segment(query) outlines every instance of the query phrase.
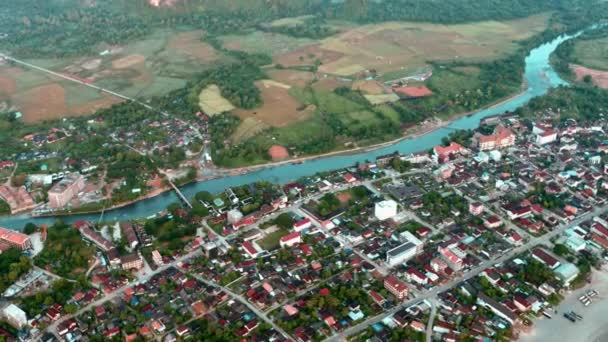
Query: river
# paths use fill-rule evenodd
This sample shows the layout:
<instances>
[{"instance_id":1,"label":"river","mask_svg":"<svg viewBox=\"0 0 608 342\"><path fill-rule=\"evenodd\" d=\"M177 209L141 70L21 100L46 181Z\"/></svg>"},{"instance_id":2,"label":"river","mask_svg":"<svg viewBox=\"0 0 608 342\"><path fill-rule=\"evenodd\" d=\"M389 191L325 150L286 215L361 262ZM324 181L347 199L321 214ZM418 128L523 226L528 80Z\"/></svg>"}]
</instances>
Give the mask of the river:
<instances>
[{"instance_id":1,"label":"river","mask_svg":"<svg viewBox=\"0 0 608 342\"><path fill-rule=\"evenodd\" d=\"M391 145L370 151L313 159L297 165L288 164L256 170L248 173L193 183L183 187L182 191L186 196L191 197L198 192L205 190L213 193L222 191L227 188L246 184L262 180L278 183L285 183L318 172L343 168L367 160L373 160L378 156L398 151L405 154L429 149L440 143L442 138L457 129L472 129L477 127L481 119L491 116L514 110L524 105L532 98L546 94L551 88L566 84L551 67L549 60L551 54L561 43L578 35L564 35L531 50L525 61L525 78L527 89L517 96L496 106L478 111L455 120L448 125L415 138L402 140ZM180 201L174 192L166 192L155 197L143 200L128 206L104 212L103 221L127 220L147 217L165 209L169 203ZM15 229L22 229L26 223L31 222L38 224L52 224L56 219L52 217L40 217L34 218L27 214L0 218L0 226ZM85 214L62 217L65 222L72 222L78 220L88 220L96 222L100 218L100 214Z\"/></svg>"}]
</instances>

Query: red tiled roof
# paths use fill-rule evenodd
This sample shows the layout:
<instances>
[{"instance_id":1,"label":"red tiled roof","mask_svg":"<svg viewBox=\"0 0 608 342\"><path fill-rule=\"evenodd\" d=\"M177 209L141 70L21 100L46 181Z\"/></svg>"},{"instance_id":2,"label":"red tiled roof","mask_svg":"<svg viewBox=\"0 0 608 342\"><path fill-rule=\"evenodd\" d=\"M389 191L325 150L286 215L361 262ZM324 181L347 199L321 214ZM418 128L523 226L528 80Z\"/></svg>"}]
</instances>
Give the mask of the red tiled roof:
<instances>
[{"instance_id":1,"label":"red tiled roof","mask_svg":"<svg viewBox=\"0 0 608 342\"><path fill-rule=\"evenodd\" d=\"M433 93L430 89L425 86L407 86L405 87L393 88L393 91L404 94L405 95L411 97L424 97L432 95Z\"/></svg>"}]
</instances>

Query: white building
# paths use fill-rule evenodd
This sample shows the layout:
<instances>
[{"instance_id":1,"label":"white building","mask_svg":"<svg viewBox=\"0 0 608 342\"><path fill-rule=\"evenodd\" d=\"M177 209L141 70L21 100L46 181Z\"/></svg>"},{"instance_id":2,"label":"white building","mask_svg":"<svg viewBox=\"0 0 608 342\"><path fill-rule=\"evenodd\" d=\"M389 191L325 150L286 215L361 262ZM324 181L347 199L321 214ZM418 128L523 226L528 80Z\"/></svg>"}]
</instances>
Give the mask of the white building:
<instances>
[{"instance_id":1,"label":"white building","mask_svg":"<svg viewBox=\"0 0 608 342\"><path fill-rule=\"evenodd\" d=\"M394 217L397 213L397 204L395 201L391 200L384 200L386 201L382 201L375 204L375 209L374 213L376 218L380 220L385 220Z\"/></svg>"},{"instance_id":2,"label":"white building","mask_svg":"<svg viewBox=\"0 0 608 342\"><path fill-rule=\"evenodd\" d=\"M536 139L535 141L537 145L542 145L554 142L557 140L557 132L550 129L545 129L547 130L539 130L539 131L536 135Z\"/></svg>"},{"instance_id":3,"label":"white building","mask_svg":"<svg viewBox=\"0 0 608 342\"><path fill-rule=\"evenodd\" d=\"M227 219L229 223L234 224L238 222L243 218L243 214L237 209L231 209L227 214Z\"/></svg>"},{"instance_id":4,"label":"white building","mask_svg":"<svg viewBox=\"0 0 608 342\"><path fill-rule=\"evenodd\" d=\"M405 262L421 252L423 248L423 243L411 233L406 231L400 234L401 237L405 239L406 242L392 249L387 252L387 257L386 261L391 267L399 265Z\"/></svg>"},{"instance_id":5,"label":"white building","mask_svg":"<svg viewBox=\"0 0 608 342\"><path fill-rule=\"evenodd\" d=\"M11 325L18 329L23 328L27 323L27 318L26 313L14 304L10 304L2 311L3 315Z\"/></svg>"}]
</instances>

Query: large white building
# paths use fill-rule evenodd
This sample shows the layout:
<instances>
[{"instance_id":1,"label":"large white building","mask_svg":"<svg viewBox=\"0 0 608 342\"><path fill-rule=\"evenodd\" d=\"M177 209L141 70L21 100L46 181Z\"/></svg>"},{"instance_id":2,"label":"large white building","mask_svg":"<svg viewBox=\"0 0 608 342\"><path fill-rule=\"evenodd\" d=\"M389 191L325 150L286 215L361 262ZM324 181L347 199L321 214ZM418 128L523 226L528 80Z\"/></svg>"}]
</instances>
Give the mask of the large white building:
<instances>
[{"instance_id":1,"label":"large white building","mask_svg":"<svg viewBox=\"0 0 608 342\"><path fill-rule=\"evenodd\" d=\"M374 213L376 218L380 220L385 220L394 217L397 213L397 203L393 200L384 200L386 201L377 202L375 205L375 209Z\"/></svg>"},{"instance_id":2,"label":"large white building","mask_svg":"<svg viewBox=\"0 0 608 342\"><path fill-rule=\"evenodd\" d=\"M10 304L2 311L3 315L10 324L16 328L19 329L23 328L27 323L27 318L26 313L14 304Z\"/></svg>"},{"instance_id":3,"label":"large white building","mask_svg":"<svg viewBox=\"0 0 608 342\"><path fill-rule=\"evenodd\" d=\"M423 248L423 243L411 233L406 231L407 232L400 233L401 237L405 239L404 243L388 251L387 254L386 261L391 267L399 265L405 262L421 252L422 252Z\"/></svg>"}]
</instances>

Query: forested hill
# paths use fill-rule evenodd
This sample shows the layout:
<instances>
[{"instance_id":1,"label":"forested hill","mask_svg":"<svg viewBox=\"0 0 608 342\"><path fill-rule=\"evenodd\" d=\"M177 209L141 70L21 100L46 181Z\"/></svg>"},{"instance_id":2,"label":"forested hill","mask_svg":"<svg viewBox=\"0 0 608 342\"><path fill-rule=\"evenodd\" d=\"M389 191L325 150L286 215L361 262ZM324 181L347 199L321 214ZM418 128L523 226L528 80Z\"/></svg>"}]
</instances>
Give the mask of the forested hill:
<instances>
[{"instance_id":1,"label":"forested hill","mask_svg":"<svg viewBox=\"0 0 608 342\"><path fill-rule=\"evenodd\" d=\"M597 0L342 0L172 0L173 6L156 8L149 5L148 0L3 0L0 9L0 49L22 56L33 56L41 54L61 56L86 53L101 43L118 44L141 37L155 27L172 26L187 24L216 34L236 32L256 26L273 19L310 14L322 19L340 19L364 23L394 20L413 21L427 21L439 23L457 23L482 20L504 20L527 16L546 11L557 13L568 22L591 21L602 15L608 15L608 2Z\"/></svg>"}]
</instances>

